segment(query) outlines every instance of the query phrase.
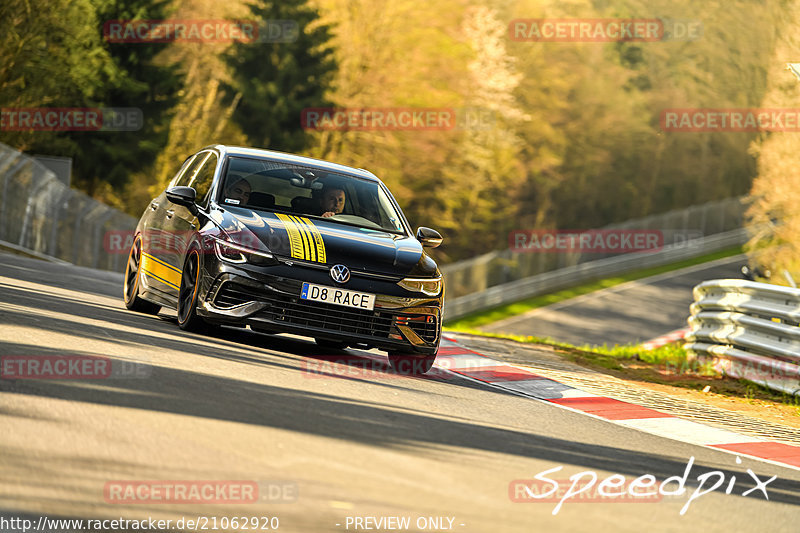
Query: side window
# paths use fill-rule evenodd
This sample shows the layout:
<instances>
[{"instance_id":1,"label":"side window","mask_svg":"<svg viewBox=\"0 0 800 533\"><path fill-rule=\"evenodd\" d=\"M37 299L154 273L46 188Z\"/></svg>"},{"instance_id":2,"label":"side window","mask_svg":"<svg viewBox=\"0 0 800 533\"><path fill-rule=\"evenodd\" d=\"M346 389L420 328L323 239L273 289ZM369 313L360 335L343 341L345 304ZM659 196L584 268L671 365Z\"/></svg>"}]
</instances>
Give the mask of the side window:
<instances>
[{"instance_id":1,"label":"side window","mask_svg":"<svg viewBox=\"0 0 800 533\"><path fill-rule=\"evenodd\" d=\"M194 179L189 183L196 191L197 204L205 205L207 197L213 181L218 159L215 153L209 152L202 165L195 174Z\"/></svg>"},{"instance_id":2,"label":"side window","mask_svg":"<svg viewBox=\"0 0 800 533\"><path fill-rule=\"evenodd\" d=\"M203 159L203 154L198 155L196 154L187 160L173 180L172 186L187 186L197 166Z\"/></svg>"}]
</instances>

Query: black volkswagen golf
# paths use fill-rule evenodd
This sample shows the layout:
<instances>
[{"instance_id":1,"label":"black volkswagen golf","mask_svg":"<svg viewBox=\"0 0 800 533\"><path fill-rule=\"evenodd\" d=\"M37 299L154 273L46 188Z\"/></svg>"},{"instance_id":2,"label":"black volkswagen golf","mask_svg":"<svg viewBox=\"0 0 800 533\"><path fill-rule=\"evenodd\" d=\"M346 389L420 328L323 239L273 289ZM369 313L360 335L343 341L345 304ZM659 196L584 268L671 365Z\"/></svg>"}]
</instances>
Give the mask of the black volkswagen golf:
<instances>
[{"instance_id":1,"label":"black volkswagen golf","mask_svg":"<svg viewBox=\"0 0 800 533\"><path fill-rule=\"evenodd\" d=\"M433 366L440 340L444 289L441 272L423 247L437 247L443 239L436 231L421 226L415 234L387 187L371 172L315 159L265 150L214 145L188 157L165 191L151 202L138 223L125 272L124 299L127 309L154 314L163 306L176 309L181 329L200 331L220 325L248 326L255 331L292 333L312 337L324 348L369 347L387 351L393 368L402 373L425 373Z\"/></svg>"}]
</instances>

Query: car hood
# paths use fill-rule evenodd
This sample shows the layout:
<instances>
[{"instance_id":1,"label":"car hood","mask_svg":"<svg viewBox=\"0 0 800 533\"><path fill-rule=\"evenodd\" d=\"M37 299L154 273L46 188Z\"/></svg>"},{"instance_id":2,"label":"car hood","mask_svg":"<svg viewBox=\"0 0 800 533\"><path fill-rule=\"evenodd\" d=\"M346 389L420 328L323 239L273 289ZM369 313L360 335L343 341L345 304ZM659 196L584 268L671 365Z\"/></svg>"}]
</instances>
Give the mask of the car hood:
<instances>
[{"instance_id":1,"label":"car hood","mask_svg":"<svg viewBox=\"0 0 800 533\"><path fill-rule=\"evenodd\" d=\"M427 263L421 244L413 237L362 228L318 218L226 207L214 211L215 222L230 240L253 249L269 252L283 259L292 259L329 265L344 264L351 270L398 276L403 276L418 270L418 263Z\"/></svg>"}]
</instances>

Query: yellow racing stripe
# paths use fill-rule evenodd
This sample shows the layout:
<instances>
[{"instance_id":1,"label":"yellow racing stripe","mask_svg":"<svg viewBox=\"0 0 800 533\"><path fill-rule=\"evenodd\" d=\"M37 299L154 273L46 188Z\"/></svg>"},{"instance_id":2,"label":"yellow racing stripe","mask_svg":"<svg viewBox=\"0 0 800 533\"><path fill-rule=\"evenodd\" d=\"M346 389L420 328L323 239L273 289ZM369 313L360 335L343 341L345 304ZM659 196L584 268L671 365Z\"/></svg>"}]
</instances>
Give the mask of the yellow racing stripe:
<instances>
[{"instance_id":1,"label":"yellow racing stripe","mask_svg":"<svg viewBox=\"0 0 800 533\"><path fill-rule=\"evenodd\" d=\"M322 263L326 263L326 252L324 242L318 229L312 221L305 217L299 217L301 221L305 224L309 232L313 239L312 247L316 252L316 261Z\"/></svg>"},{"instance_id":2,"label":"yellow racing stripe","mask_svg":"<svg viewBox=\"0 0 800 533\"><path fill-rule=\"evenodd\" d=\"M303 259L312 261L314 260L311 256L311 243L304 227L299 218L293 215L289 215L289 216L294 224L300 232L300 238L303 242Z\"/></svg>"},{"instance_id":3,"label":"yellow racing stripe","mask_svg":"<svg viewBox=\"0 0 800 533\"><path fill-rule=\"evenodd\" d=\"M276 216L283 221L289 237L290 250L292 258L307 260L322 263L327 262L325 245L321 233L312 221L306 217L276 213Z\"/></svg>"},{"instance_id":4,"label":"yellow racing stripe","mask_svg":"<svg viewBox=\"0 0 800 533\"><path fill-rule=\"evenodd\" d=\"M147 253L141 253L141 268L144 273L163 282L173 288L179 289L181 280L182 271Z\"/></svg>"},{"instance_id":5,"label":"yellow racing stripe","mask_svg":"<svg viewBox=\"0 0 800 533\"><path fill-rule=\"evenodd\" d=\"M276 213L276 216L283 221L289 238L290 249L291 257L299 259L305 259L305 254L301 235L296 223L291 219L289 215L278 213Z\"/></svg>"},{"instance_id":6,"label":"yellow racing stripe","mask_svg":"<svg viewBox=\"0 0 800 533\"><path fill-rule=\"evenodd\" d=\"M312 261L315 261L315 254L312 250L311 241L310 235L299 217L295 216L291 216L292 221L294 222L299 229L303 244L304 250L304 259Z\"/></svg>"}]
</instances>

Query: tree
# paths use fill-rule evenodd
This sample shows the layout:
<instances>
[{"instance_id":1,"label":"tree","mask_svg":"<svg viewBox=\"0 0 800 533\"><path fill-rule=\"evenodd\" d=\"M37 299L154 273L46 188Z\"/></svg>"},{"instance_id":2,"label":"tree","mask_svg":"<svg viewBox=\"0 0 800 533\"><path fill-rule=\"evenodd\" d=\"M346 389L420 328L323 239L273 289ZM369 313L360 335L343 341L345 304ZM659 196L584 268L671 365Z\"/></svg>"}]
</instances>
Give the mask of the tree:
<instances>
[{"instance_id":1,"label":"tree","mask_svg":"<svg viewBox=\"0 0 800 533\"><path fill-rule=\"evenodd\" d=\"M0 5L0 56L4 57L0 65L0 108L62 107L82 107L98 101L107 85L118 81L120 74L102 43L94 7L89 0L4 0ZM76 150L75 142L62 133L42 131L7 131L0 131L0 141L23 151L39 151L55 155L73 155Z\"/></svg>"},{"instance_id":2,"label":"tree","mask_svg":"<svg viewBox=\"0 0 800 533\"><path fill-rule=\"evenodd\" d=\"M104 200L120 204L120 193L134 174L153 166L156 157L166 143L169 124L183 83L177 66L156 64L155 57L168 45L159 43L106 43L106 49L120 74L115 83L106 84L95 100L104 107L139 108L144 119L141 129L134 131L73 132L69 135L78 146L74 163L75 185L92 194L100 194L104 189ZM95 6L99 29L108 20L159 20L167 17L170 3L165 0L92 0Z\"/></svg>"},{"instance_id":3,"label":"tree","mask_svg":"<svg viewBox=\"0 0 800 533\"><path fill-rule=\"evenodd\" d=\"M508 27L500 21L495 10L485 7L476 7L466 10L460 30L472 50L473 57L467 64L468 73L466 93L467 111L476 110L483 118L482 123L464 124L464 134L457 139L455 157L442 174L445 179L440 185L443 208L436 217L453 249L459 255L473 256L494 249L498 243L506 243L508 232L516 227L517 200L524 177L517 164L521 144L516 131L517 126L530 118L519 107L514 95L522 77L517 71L515 60L508 55L505 44Z\"/></svg>"},{"instance_id":4,"label":"tree","mask_svg":"<svg viewBox=\"0 0 800 533\"><path fill-rule=\"evenodd\" d=\"M309 139L301 124L301 113L304 108L330 106L325 96L337 67L330 44L330 26L318 23L319 14L302 0L261 0L249 5L253 18L264 23L272 21L294 21L296 25L295 39L255 43L237 42L223 58L232 69L232 83L224 85L229 101L239 100L232 117L253 145L292 152L306 148ZM259 37L267 41L270 37L263 28Z\"/></svg>"},{"instance_id":5,"label":"tree","mask_svg":"<svg viewBox=\"0 0 800 533\"><path fill-rule=\"evenodd\" d=\"M166 130L181 82L175 67L155 65L154 58L165 44L109 43L102 40L103 23L108 20L155 19L165 18L168 3L164 0L80 0L59 2L56 6L37 0L26 2L13 0L0 7L0 51L8 59L0 68L0 105L6 108L21 107L53 107L98 108L120 107L139 108L144 119L141 130L133 131L73 131L57 132L35 131L8 131L0 133L0 140L24 151L73 157L73 185L121 208L127 207L122 192L134 174L151 166L166 140Z\"/></svg>"},{"instance_id":6,"label":"tree","mask_svg":"<svg viewBox=\"0 0 800 533\"><path fill-rule=\"evenodd\" d=\"M765 133L753 144L753 152L758 156L758 175L754 181L751 193L754 201L747 213L752 236L746 247L751 263L764 267L772 272L771 283L785 284L784 270L788 271L796 281L800 281L800 207L800 172L797 159L800 143L797 131ZM762 108L771 109L797 109L800 98L800 81L786 69L786 59L791 58L800 45L800 1L794 0L786 7L780 24L776 25L778 32L778 39L773 58L769 63L769 86Z\"/></svg>"}]
</instances>

